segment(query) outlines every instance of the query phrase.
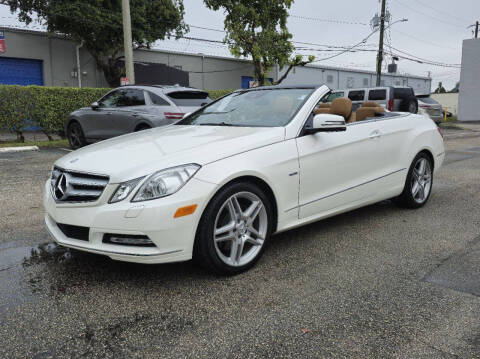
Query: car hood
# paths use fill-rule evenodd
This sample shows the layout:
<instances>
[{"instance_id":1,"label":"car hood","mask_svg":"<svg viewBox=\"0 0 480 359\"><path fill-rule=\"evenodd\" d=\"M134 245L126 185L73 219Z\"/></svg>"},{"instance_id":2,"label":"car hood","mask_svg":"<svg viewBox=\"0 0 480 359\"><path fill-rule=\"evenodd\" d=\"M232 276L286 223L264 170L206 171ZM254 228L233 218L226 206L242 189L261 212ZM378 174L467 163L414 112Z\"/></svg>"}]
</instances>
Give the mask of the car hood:
<instances>
[{"instance_id":1,"label":"car hood","mask_svg":"<svg viewBox=\"0 0 480 359\"><path fill-rule=\"evenodd\" d=\"M270 128L248 127L202 126L187 126L174 125L143 131L122 136L93 144L72 152L56 161L55 165L64 169L106 175L110 176L110 183L117 183L144 176L165 168L184 164L193 163L204 165L236 154L284 140L285 131L283 127Z\"/></svg>"}]
</instances>

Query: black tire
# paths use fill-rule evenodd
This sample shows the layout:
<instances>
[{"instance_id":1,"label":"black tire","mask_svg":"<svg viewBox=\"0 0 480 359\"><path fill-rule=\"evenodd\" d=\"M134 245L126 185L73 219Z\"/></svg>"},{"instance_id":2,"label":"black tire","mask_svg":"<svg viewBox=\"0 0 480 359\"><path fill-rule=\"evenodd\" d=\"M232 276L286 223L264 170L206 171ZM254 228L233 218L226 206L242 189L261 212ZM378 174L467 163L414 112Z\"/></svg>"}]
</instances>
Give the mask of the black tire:
<instances>
[{"instance_id":1,"label":"black tire","mask_svg":"<svg viewBox=\"0 0 480 359\"><path fill-rule=\"evenodd\" d=\"M150 129L152 128L148 125L144 124L138 126L137 127L134 132L137 132Z\"/></svg>"},{"instance_id":2,"label":"black tire","mask_svg":"<svg viewBox=\"0 0 480 359\"><path fill-rule=\"evenodd\" d=\"M261 256L271 235L274 221L274 216L271 201L257 185L249 182L234 182L221 189L212 199L206 208L200 220L196 235L193 252L193 258L196 263L204 268L217 274L226 275L235 275L245 271L254 266ZM268 221L266 233L261 249L252 260L244 265L238 266L229 265L220 258L215 247L214 238L214 234L215 224L217 216L228 199L237 194L245 193L249 192L257 196L263 203Z\"/></svg>"},{"instance_id":3,"label":"black tire","mask_svg":"<svg viewBox=\"0 0 480 359\"><path fill-rule=\"evenodd\" d=\"M393 202L401 207L408 208L420 208L426 204L431 194L433 185L433 164L430 156L425 152L420 152L414 159L409 169L403 191L399 196L393 199ZM413 187L417 177L416 177L414 172L418 163L422 159L427 161L429 170L430 181L427 195L423 200L419 201L419 199L414 197L414 191Z\"/></svg>"},{"instance_id":4,"label":"black tire","mask_svg":"<svg viewBox=\"0 0 480 359\"><path fill-rule=\"evenodd\" d=\"M411 97L403 100L402 101L400 104L399 109L401 112L409 112L414 114L418 113L418 101L415 97Z\"/></svg>"},{"instance_id":5,"label":"black tire","mask_svg":"<svg viewBox=\"0 0 480 359\"><path fill-rule=\"evenodd\" d=\"M87 144L85 138L83 130L81 126L78 122L74 121L69 124L69 125L67 129L67 137L71 148L75 150L84 146Z\"/></svg>"}]
</instances>

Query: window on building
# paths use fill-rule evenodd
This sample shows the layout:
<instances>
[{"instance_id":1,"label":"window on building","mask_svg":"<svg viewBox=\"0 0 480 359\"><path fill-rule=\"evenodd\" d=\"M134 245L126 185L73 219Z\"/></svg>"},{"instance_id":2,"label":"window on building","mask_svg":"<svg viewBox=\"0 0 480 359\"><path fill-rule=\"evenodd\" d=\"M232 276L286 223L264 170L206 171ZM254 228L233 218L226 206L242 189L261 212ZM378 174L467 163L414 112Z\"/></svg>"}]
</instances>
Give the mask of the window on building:
<instances>
[{"instance_id":1,"label":"window on building","mask_svg":"<svg viewBox=\"0 0 480 359\"><path fill-rule=\"evenodd\" d=\"M334 79L333 80L333 75L327 75L327 83L332 84Z\"/></svg>"},{"instance_id":2,"label":"window on building","mask_svg":"<svg viewBox=\"0 0 480 359\"><path fill-rule=\"evenodd\" d=\"M369 80L368 78L364 78L363 81L363 85L364 87L368 87L369 85Z\"/></svg>"},{"instance_id":3,"label":"window on building","mask_svg":"<svg viewBox=\"0 0 480 359\"><path fill-rule=\"evenodd\" d=\"M357 90L359 91L350 91L348 95L348 98L352 101L364 101L365 91L361 90Z\"/></svg>"},{"instance_id":4,"label":"window on building","mask_svg":"<svg viewBox=\"0 0 480 359\"><path fill-rule=\"evenodd\" d=\"M355 81L354 77L347 77L347 88L353 88L355 84Z\"/></svg>"}]
</instances>

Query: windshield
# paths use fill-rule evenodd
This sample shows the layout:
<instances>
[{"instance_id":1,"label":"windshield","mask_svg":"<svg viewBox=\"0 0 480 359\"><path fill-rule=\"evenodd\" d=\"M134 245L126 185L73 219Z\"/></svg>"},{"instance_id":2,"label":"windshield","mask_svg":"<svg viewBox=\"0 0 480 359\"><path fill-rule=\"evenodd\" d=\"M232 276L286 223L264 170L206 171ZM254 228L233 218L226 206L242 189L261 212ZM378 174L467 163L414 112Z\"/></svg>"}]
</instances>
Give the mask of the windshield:
<instances>
[{"instance_id":1,"label":"windshield","mask_svg":"<svg viewBox=\"0 0 480 359\"><path fill-rule=\"evenodd\" d=\"M175 124L179 125L201 125L224 126L261 127L279 127L287 125L313 91L313 89L300 89L271 89L236 92L221 99L205 107Z\"/></svg>"}]
</instances>

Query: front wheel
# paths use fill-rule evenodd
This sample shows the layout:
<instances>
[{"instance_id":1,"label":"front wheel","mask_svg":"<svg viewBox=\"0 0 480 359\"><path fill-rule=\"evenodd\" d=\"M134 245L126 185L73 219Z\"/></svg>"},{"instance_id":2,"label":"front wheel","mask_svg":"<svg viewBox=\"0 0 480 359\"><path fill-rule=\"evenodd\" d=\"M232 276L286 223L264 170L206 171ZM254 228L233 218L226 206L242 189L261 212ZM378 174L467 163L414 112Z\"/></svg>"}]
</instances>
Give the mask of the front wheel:
<instances>
[{"instance_id":1,"label":"front wheel","mask_svg":"<svg viewBox=\"0 0 480 359\"><path fill-rule=\"evenodd\" d=\"M209 204L203 214L197 232L194 248L194 260L203 267L218 273L231 275L240 273L252 267L262 255L266 242L271 235L273 220L272 206L269 199L259 187L252 183L233 183L220 191Z\"/></svg>"},{"instance_id":2,"label":"front wheel","mask_svg":"<svg viewBox=\"0 0 480 359\"><path fill-rule=\"evenodd\" d=\"M75 150L76 149L80 148L86 145L86 142L83 130L81 126L78 122L73 122L68 126L67 133L67 137L71 148Z\"/></svg>"},{"instance_id":3,"label":"front wheel","mask_svg":"<svg viewBox=\"0 0 480 359\"><path fill-rule=\"evenodd\" d=\"M421 152L416 156L411 165L409 170L403 192L400 196L394 199L395 203L408 208L418 208L423 206L428 200L430 196L433 183L433 164L429 156L425 152Z\"/></svg>"}]
</instances>

